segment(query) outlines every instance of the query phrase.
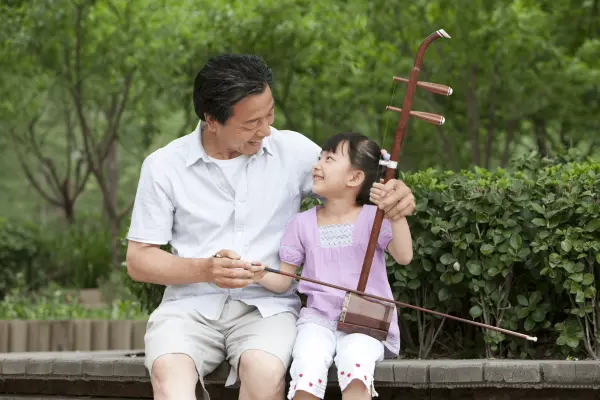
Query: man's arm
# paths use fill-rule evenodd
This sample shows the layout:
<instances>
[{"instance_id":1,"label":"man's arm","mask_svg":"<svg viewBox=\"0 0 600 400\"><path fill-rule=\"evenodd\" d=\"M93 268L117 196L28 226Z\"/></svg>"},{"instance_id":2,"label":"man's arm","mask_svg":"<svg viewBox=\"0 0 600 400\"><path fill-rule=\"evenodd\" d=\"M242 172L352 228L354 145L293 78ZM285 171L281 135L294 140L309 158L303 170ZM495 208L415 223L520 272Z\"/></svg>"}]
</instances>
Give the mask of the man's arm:
<instances>
[{"instance_id":1,"label":"man's arm","mask_svg":"<svg viewBox=\"0 0 600 400\"><path fill-rule=\"evenodd\" d=\"M252 267L250 262L240 260L238 255L234 251L223 250L219 252L223 258L183 258L164 251L157 245L142 243L129 240L128 245L126 260L128 274L134 281L166 285L188 284L202 282L214 282L217 286L227 288L235 288L244 287L252 283L253 271L259 271L263 268L259 266Z\"/></svg>"}]
</instances>

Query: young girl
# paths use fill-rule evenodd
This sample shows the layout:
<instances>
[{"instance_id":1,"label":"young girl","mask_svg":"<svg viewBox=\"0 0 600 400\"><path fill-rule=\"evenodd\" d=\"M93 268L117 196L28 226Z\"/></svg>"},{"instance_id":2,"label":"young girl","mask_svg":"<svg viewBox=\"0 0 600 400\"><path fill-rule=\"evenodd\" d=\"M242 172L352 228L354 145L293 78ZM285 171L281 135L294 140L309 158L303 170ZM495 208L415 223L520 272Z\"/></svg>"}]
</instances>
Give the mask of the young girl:
<instances>
[{"instance_id":1,"label":"young girl","mask_svg":"<svg viewBox=\"0 0 600 400\"><path fill-rule=\"evenodd\" d=\"M379 164L383 154L378 145L363 135L352 133L342 133L329 138L322 148L321 158L313 168L313 192L324 199L324 206L318 206L296 215L287 226L281 241L280 254L282 271L294 274L301 265L303 276L354 289L358 282L378 203L384 196L383 185L377 181L384 169ZM288 399L324 399L329 367L335 362L338 373L338 380L344 399L368 399L377 396L373 386L373 376L376 362L399 354L400 338L396 312L387 339L383 342L363 334L349 334L335 330L346 292L300 280L297 290L307 296L307 307L302 309L297 323L298 333L292 356L291 381ZM406 265L412 260L412 241L406 218L389 221L386 217L382 225L367 285L366 292L391 299L393 295L387 277L384 252L388 252L399 264ZM291 278L267 272L261 280L262 284L277 292L284 292L291 283Z\"/></svg>"}]
</instances>

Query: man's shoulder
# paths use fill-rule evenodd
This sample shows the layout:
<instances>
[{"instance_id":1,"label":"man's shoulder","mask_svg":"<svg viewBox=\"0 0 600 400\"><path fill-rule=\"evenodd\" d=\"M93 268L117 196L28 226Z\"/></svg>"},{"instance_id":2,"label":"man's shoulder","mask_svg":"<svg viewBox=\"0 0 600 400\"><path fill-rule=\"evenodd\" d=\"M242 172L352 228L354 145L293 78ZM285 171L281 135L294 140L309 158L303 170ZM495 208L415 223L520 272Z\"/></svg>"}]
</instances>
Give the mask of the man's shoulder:
<instances>
[{"instance_id":1,"label":"man's shoulder","mask_svg":"<svg viewBox=\"0 0 600 400\"><path fill-rule=\"evenodd\" d=\"M271 127L271 132L270 141L272 145L279 149L298 151L316 152L320 151L320 147L313 141L302 133L296 131Z\"/></svg>"},{"instance_id":2,"label":"man's shoulder","mask_svg":"<svg viewBox=\"0 0 600 400\"><path fill-rule=\"evenodd\" d=\"M187 156L189 151L189 144L193 133L174 139L162 147L158 148L145 157L144 163L156 168L164 168L167 166L171 169L179 164L184 165Z\"/></svg>"}]
</instances>

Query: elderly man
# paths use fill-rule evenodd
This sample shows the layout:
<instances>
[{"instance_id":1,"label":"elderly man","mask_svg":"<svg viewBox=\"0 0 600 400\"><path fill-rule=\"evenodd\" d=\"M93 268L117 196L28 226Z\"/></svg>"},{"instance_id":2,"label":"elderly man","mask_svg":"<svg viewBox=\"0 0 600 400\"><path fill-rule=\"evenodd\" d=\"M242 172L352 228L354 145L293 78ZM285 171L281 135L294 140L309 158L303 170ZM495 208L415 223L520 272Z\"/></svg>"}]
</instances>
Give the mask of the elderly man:
<instances>
[{"instance_id":1,"label":"elderly man","mask_svg":"<svg viewBox=\"0 0 600 400\"><path fill-rule=\"evenodd\" d=\"M209 398L202 379L226 359L232 367L225 386L240 384L240 399L280 400L284 398L285 377L296 335L296 320L301 304L293 286L285 293L273 293L254 281L254 275L262 268L250 265L253 260L277 269L280 237L288 221L299 211L302 198L309 195L312 183L311 170L320 153L320 147L300 133L272 128L275 106L271 90L272 72L259 57L244 55L223 55L210 60L196 76L193 95L195 111L201 121L193 132L172 142L149 155L143 162L128 238L127 262L128 272L132 280L167 285L161 304L150 316L145 337L146 365L150 373L155 399L194 400L197 381L201 383L205 399ZM414 209L414 199L409 189L400 181L393 180L388 183L390 190L383 207L389 217L410 215ZM161 250L159 245L171 243L172 253Z\"/></svg>"}]
</instances>

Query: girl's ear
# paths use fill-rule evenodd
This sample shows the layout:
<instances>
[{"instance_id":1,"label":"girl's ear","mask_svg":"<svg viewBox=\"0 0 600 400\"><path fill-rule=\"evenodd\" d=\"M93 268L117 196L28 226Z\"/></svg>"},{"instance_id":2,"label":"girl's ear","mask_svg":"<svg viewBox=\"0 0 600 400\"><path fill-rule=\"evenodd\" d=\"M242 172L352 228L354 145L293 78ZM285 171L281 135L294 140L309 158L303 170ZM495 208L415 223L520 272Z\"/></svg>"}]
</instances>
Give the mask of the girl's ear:
<instances>
[{"instance_id":1,"label":"girl's ear","mask_svg":"<svg viewBox=\"0 0 600 400\"><path fill-rule=\"evenodd\" d=\"M363 171L358 169L352 169L350 173L347 182L348 186L353 187L357 187L361 185L365 179L365 175Z\"/></svg>"}]
</instances>

